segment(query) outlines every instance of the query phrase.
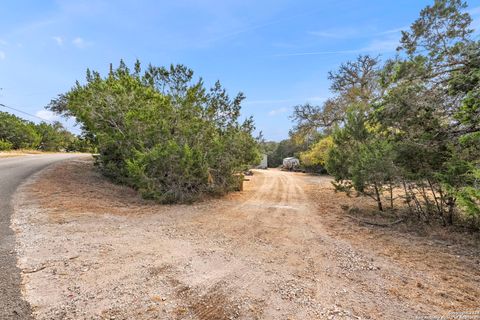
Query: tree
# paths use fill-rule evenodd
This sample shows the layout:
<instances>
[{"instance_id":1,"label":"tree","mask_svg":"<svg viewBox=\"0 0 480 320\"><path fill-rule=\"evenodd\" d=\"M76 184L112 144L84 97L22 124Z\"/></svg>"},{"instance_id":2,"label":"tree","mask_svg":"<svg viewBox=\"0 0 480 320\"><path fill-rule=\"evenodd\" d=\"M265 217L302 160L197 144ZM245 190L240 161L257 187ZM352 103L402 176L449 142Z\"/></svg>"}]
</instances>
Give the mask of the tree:
<instances>
[{"instance_id":1,"label":"tree","mask_svg":"<svg viewBox=\"0 0 480 320\"><path fill-rule=\"evenodd\" d=\"M336 189L348 192L352 191L371 196L376 200L380 211L384 207L381 202L383 189L390 190L390 203L393 207L393 187L403 187L405 201L410 211L425 221L440 220L446 225L454 223L454 216L466 220L465 212L474 219L480 216L479 170L480 166L480 42L472 40L471 18L466 11L466 3L458 0L436 0L432 6L428 6L420 12L420 16L412 25L409 31L403 31L397 57L386 61L381 67L377 58L360 57L355 61L342 64L337 72L328 74L332 82L331 89L335 97L327 101L325 107L301 106L296 108L293 117L297 122L297 132L308 136L319 130L332 135L333 141L326 158L327 169L336 179ZM317 145L311 144L312 148L304 155L304 160L310 161Z\"/></svg>"},{"instance_id":2,"label":"tree","mask_svg":"<svg viewBox=\"0 0 480 320\"><path fill-rule=\"evenodd\" d=\"M479 152L479 131L478 78L478 67L480 59L480 45L471 38L472 31L469 27L471 20L469 14L463 11L466 7L466 3L456 0L437 0L432 6L428 6L420 12L420 17L412 24L411 31L404 31L399 49L406 58L388 62L384 72L384 82L387 92L377 110L377 120L391 135L397 142L397 162L402 169L403 175L410 188L424 189L426 184L432 191L434 205L429 203L429 198L424 195L428 213L436 211L445 224L452 224L455 205L460 198L462 203L479 204L480 200L474 193L461 191L475 189L475 179L469 179L478 166ZM466 195L474 198L465 199Z\"/></svg>"},{"instance_id":3,"label":"tree","mask_svg":"<svg viewBox=\"0 0 480 320\"><path fill-rule=\"evenodd\" d=\"M73 150L72 146L74 145L77 138L71 133L65 129L61 123L57 122L53 122L52 124L48 124L44 122L42 122L35 126L35 130L40 137L40 142L38 148L44 151L60 151Z\"/></svg>"},{"instance_id":4,"label":"tree","mask_svg":"<svg viewBox=\"0 0 480 320\"><path fill-rule=\"evenodd\" d=\"M335 177L335 181L334 185L337 190L347 192L348 195L354 190L360 194L368 196L375 200L380 211L384 211L384 206L382 201L384 185L388 185L391 191L395 178L395 168L393 161L392 145L388 140L383 137L370 126L364 113L358 110L353 109L347 113L347 119L343 127L337 127L333 133L333 146L330 147L327 156L326 165L328 172Z\"/></svg>"},{"instance_id":5,"label":"tree","mask_svg":"<svg viewBox=\"0 0 480 320\"><path fill-rule=\"evenodd\" d=\"M332 136L326 136L314 144L306 151L300 153L300 160L303 165L308 168L312 168L315 171L324 171L325 165L327 161L328 154L330 150L333 146L333 140Z\"/></svg>"},{"instance_id":6,"label":"tree","mask_svg":"<svg viewBox=\"0 0 480 320\"><path fill-rule=\"evenodd\" d=\"M5 112L0 112L0 140L3 140L4 142L8 142L12 149L31 148L37 148L40 142L40 138L38 134L35 129L35 125L31 122L22 119L12 114Z\"/></svg>"},{"instance_id":7,"label":"tree","mask_svg":"<svg viewBox=\"0 0 480 320\"><path fill-rule=\"evenodd\" d=\"M133 72L121 61L117 69L110 68L109 76L101 77L99 73L87 70L86 84L77 83L74 88L51 102L49 109L64 115L73 116L81 123L83 131L96 142L99 153L98 163L103 173L116 181L127 184L139 190L144 197L166 203L194 201L207 194L222 194L235 188L241 178L241 172L247 165L258 161L258 144L252 136L254 128L252 119L248 118L242 123L238 122L243 95L239 94L232 100L218 82L208 91L201 80L193 82L193 71L180 65L167 68L150 66L142 73L138 60Z\"/></svg>"},{"instance_id":8,"label":"tree","mask_svg":"<svg viewBox=\"0 0 480 320\"><path fill-rule=\"evenodd\" d=\"M283 158L298 156L300 152L305 151L305 146L297 144L295 140L290 137L289 139L285 139L277 143L275 150L268 156L268 163L269 167L277 167L283 164Z\"/></svg>"},{"instance_id":9,"label":"tree","mask_svg":"<svg viewBox=\"0 0 480 320\"><path fill-rule=\"evenodd\" d=\"M353 105L367 112L370 107L381 95L382 88L379 83L380 74L378 57L372 57L368 55L359 55L355 61L351 61L341 64L338 70L329 72L328 78L331 82L330 90L335 96L325 101L322 106L314 106L310 104L299 105L294 107L292 118L296 123L294 132L308 142L318 140L318 131L329 134L332 128L336 126L344 123L348 109Z\"/></svg>"}]
</instances>

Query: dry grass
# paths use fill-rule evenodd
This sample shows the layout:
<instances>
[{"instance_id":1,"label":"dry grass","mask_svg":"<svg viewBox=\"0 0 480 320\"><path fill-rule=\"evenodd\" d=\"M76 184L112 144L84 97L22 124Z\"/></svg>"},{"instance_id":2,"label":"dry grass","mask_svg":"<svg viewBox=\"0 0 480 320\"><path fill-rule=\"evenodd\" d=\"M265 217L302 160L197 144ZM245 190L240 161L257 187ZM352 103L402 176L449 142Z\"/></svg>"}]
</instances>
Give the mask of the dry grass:
<instances>
[{"instance_id":1,"label":"dry grass","mask_svg":"<svg viewBox=\"0 0 480 320\"><path fill-rule=\"evenodd\" d=\"M51 154L60 153L58 152L49 152L37 150L29 149L15 149L17 150L0 151L0 158L6 158L24 156L30 155L47 154ZM70 153L73 154L77 154L75 153Z\"/></svg>"},{"instance_id":2,"label":"dry grass","mask_svg":"<svg viewBox=\"0 0 480 320\"><path fill-rule=\"evenodd\" d=\"M0 151L0 158L6 158L22 156L26 155L37 154L41 154L42 152L37 150L23 149L19 149L17 150L12 150L4 151Z\"/></svg>"},{"instance_id":3,"label":"dry grass","mask_svg":"<svg viewBox=\"0 0 480 320\"><path fill-rule=\"evenodd\" d=\"M478 309L480 305L480 233L452 227L446 228L437 225L424 225L415 220L408 220L404 223L386 228L382 228L363 224L357 220L350 219L346 213L353 212L360 220L373 221L379 223L386 223L395 219L393 215L379 213L376 209L375 203L369 198L350 198L338 192L333 199L330 192L321 186L310 191L317 195L318 203L327 202L333 203L331 209L327 214L320 208L329 233L346 240L372 253L386 257L405 270L405 274L392 278L388 291L402 300L435 307L446 313L460 307L464 309Z\"/></svg>"}]
</instances>

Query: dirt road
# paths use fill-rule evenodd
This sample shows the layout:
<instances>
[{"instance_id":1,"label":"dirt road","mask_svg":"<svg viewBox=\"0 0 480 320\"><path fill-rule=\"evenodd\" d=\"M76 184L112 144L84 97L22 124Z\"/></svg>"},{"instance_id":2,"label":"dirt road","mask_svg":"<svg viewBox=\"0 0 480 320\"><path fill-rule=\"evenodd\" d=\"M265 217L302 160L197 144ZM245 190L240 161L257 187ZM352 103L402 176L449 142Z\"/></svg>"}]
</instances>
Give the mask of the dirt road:
<instances>
[{"instance_id":1,"label":"dirt road","mask_svg":"<svg viewBox=\"0 0 480 320\"><path fill-rule=\"evenodd\" d=\"M77 155L64 154L30 155L22 157L11 158L9 157L4 159L0 153L0 319L29 319L30 309L29 305L23 300L20 291L20 274L19 270L16 266L16 258L14 248L15 241L13 233L10 227L10 217L12 213L11 198L14 192L23 180L38 171L53 163L73 157ZM7 153L6 156L19 156L21 154Z\"/></svg>"},{"instance_id":2,"label":"dirt road","mask_svg":"<svg viewBox=\"0 0 480 320\"><path fill-rule=\"evenodd\" d=\"M443 240L421 237L390 230L360 226L344 217L340 204L359 202L333 193L329 178L273 170L257 171L246 184L243 192L191 206L162 206L141 200L131 190L110 184L91 168L91 163L84 161L72 161L47 170L23 186L16 197L16 210L14 222L26 296L37 319L414 319L421 316L438 316L453 311L478 309L480 298L480 279L478 247L465 247Z\"/></svg>"}]
</instances>

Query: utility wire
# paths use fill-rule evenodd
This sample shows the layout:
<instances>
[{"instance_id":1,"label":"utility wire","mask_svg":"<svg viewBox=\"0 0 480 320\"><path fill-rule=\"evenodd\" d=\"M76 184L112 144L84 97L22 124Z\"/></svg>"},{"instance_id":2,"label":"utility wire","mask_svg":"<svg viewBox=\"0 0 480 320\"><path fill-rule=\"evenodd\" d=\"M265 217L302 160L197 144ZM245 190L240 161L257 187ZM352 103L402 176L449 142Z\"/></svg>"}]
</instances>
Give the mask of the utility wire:
<instances>
[{"instance_id":1,"label":"utility wire","mask_svg":"<svg viewBox=\"0 0 480 320\"><path fill-rule=\"evenodd\" d=\"M0 106L22 113L41 120L46 122L53 123L53 121L42 118L36 115L31 114L27 112L20 110L16 108L5 105L1 103L0 102Z\"/></svg>"}]
</instances>

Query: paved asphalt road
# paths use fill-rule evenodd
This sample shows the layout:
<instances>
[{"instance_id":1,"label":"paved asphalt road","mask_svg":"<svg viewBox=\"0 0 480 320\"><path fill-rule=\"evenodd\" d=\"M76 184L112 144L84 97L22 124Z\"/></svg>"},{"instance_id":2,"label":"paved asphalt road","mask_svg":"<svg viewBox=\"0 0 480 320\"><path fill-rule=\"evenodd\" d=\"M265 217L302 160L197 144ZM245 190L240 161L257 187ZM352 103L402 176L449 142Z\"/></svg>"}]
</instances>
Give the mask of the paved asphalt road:
<instances>
[{"instance_id":1,"label":"paved asphalt road","mask_svg":"<svg viewBox=\"0 0 480 320\"><path fill-rule=\"evenodd\" d=\"M20 290L21 279L20 272L16 265L16 256L14 252L15 240L14 234L10 227L10 219L12 212L11 198L19 185L28 177L55 162L79 156L78 154L50 154L46 155L33 155L0 159L0 320L15 319L31 319L31 314L30 306L22 298Z\"/></svg>"}]
</instances>

